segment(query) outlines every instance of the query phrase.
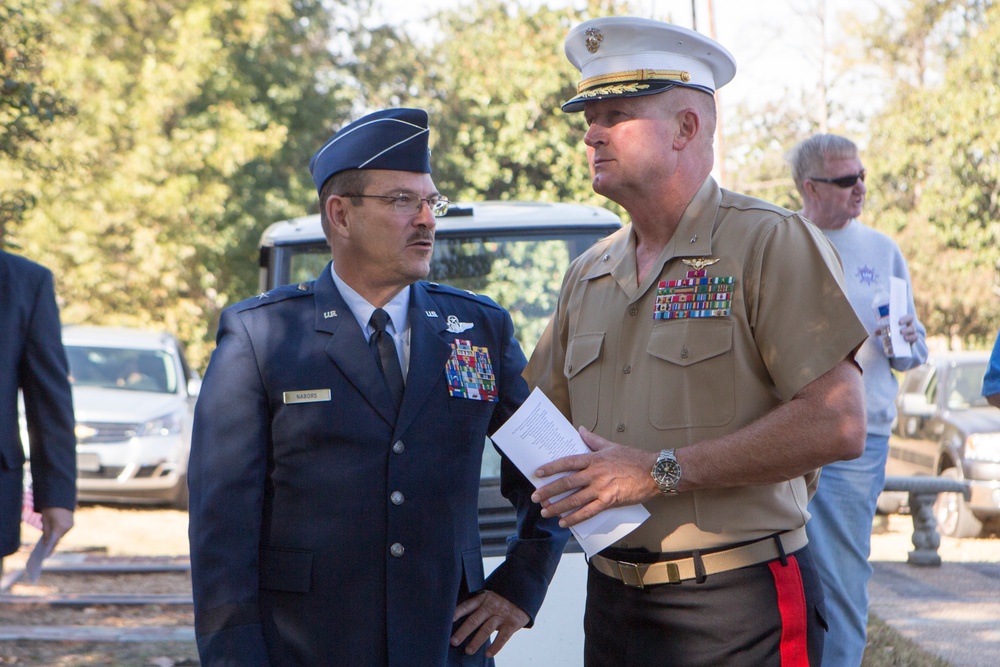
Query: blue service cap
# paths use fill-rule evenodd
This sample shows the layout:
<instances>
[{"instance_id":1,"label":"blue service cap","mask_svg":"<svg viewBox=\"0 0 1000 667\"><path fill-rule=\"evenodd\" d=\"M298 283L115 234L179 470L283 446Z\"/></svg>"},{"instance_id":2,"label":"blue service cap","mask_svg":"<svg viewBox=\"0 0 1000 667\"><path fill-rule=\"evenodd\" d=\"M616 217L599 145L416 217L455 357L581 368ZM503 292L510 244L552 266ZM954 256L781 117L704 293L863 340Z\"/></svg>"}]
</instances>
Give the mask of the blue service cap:
<instances>
[{"instance_id":1,"label":"blue service cap","mask_svg":"<svg viewBox=\"0 0 1000 667\"><path fill-rule=\"evenodd\" d=\"M429 136L428 115L423 109L398 108L374 112L343 127L320 148L311 159L310 170L318 192L329 178L342 171L353 169L379 169L425 173L431 173L429 157L428 140Z\"/></svg>"}]
</instances>

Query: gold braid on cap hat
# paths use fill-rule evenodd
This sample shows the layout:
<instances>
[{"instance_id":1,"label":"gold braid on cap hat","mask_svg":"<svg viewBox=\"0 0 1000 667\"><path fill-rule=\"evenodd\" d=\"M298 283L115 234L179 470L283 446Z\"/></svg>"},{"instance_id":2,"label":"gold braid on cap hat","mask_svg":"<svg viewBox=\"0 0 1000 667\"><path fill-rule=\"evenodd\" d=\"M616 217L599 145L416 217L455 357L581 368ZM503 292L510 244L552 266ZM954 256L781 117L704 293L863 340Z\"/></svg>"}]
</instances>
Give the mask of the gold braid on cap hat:
<instances>
[{"instance_id":1,"label":"gold braid on cap hat","mask_svg":"<svg viewBox=\"0 0 1000 667\"><path fill-rule=\"evenodd\" d=\"M674 81L682 83L688 83L692 77L688 71L678 70L637 69L628 71L592 77L585 79L578 84L577 89L578 93L582 93L588 89L597 86L602 86L608 84L618 84L626 82L653 81Z\"/></svg>"}]
</instances>

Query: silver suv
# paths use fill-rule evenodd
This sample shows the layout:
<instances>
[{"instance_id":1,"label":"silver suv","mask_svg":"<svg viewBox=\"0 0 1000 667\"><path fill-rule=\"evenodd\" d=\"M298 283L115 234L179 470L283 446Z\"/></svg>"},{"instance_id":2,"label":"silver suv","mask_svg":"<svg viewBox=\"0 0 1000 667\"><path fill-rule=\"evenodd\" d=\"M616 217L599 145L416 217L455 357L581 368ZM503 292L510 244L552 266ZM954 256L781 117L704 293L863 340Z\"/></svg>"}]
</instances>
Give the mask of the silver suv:
<instances>
[{"instance_id":1,"label":"silver suv","mask_svg":"<svg viewBox=\"0 0 1000 667\"><path fill-rule=\"evenodd\" d=\"M194 406L200 385L200 376L187 364L181 344L169 333L136 329L101 327L66 326L62 336L69 363L76 421L78 484L79 500L171 504L184 509L187 505L186 477Z\"/></svg>"}]
</instances>

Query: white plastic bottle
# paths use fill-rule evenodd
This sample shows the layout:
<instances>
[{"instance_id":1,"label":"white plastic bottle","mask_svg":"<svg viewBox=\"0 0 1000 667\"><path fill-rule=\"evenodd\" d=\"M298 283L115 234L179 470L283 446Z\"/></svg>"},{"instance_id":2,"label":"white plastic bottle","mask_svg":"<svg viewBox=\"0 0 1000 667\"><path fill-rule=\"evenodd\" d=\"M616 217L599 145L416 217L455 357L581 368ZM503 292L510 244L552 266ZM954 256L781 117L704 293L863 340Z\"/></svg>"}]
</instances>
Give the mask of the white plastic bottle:
<instances>
[{"instance_id":1,"label":"white plastic bottle","mask_svg":"<svg viewBox=\"0 0 1000 667\"><path fill-rule=\"evenodd\" d=\"M883 289L879 287L872 304L872 308L875 316L876 326L880 331L880 336L883 350L886 356L890 358L893 356L893 352L889 322L889 294Z\"/></svg>"}]
</instances>

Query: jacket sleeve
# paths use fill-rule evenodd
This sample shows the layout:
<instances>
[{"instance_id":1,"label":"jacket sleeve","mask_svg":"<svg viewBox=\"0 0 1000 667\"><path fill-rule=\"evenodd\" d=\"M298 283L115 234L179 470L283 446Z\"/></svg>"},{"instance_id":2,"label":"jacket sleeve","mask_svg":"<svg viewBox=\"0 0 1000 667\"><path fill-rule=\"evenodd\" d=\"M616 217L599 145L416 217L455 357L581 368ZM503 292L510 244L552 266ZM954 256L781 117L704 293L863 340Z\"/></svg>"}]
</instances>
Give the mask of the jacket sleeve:
<instances>
[{"instance_id":1,"label":"jacket sleeve","mask_svg":"<svg viewBox=\"0 0 1000 667\"><path fill-rule=\"evenodd\" d=\"M558 526L558 517L544 518L540 515L541 507L530 499L535 487L501 451L501 492L514 506L517 516L517 534L508 539L506 559L487 579L485 586L514 603L531 617L529 628L540 608L571 532ZM519 345L513 335L513 325L508 314L504 312L503 334L505 340L499 377L500 405L491 424L490 433L495 432L523 402L529 393L527 385L522 375L526 362Z\"/></svg>"},{"instance_id":2,"label":"jacket sleeve","mask_svg":"<svg viewBox=\"0 0 1000 667\"><path fill-rule=\"evenodd\" d=\"M259 556L264 490L268 457L270 425L268 402L250 338L238 313L228 310L223 313L214 354L207 370L196 407L189 468L189 526L196 637L203 666L243 665L269 665L258 610Z\"/></svg>"},{"instance_id":3,"label":"jacket sleeve","mask_svg":"<svg viewBox=\"0 0 1000 667\"><path fill-rule=\"evenodd\" d=\"M24 399L30 454L34 502L36 510L51 507L60 507L73 511L76 504L76 454L75 421L67 360L61 337L61 328L51 272L44 268L32 298L31 311L28 321L24 351L18 368L19 382Z\"/></svg>"}]
</instances>

